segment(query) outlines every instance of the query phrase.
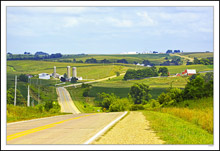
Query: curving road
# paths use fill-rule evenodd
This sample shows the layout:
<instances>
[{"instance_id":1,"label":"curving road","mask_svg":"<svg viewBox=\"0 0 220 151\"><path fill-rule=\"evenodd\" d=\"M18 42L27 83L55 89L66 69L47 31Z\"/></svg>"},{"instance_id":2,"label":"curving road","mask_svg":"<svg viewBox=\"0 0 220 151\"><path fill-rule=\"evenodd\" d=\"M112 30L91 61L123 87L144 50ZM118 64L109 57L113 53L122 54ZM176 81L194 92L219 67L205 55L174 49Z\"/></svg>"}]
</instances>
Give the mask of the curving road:
<instances>
[{"instance_id":1,"label":"curving road","mask_svg":"<svg viewBox=\"0 0 220 151\"><path fill-rule=\"evenodd\" d=\"M61 112L71 113L75 114L79 114L80 112L73 102L69 93L64 87L59 87L55 90L57 90L58 97L58 101L61 107Z\"/></svg>"}]
</instances>

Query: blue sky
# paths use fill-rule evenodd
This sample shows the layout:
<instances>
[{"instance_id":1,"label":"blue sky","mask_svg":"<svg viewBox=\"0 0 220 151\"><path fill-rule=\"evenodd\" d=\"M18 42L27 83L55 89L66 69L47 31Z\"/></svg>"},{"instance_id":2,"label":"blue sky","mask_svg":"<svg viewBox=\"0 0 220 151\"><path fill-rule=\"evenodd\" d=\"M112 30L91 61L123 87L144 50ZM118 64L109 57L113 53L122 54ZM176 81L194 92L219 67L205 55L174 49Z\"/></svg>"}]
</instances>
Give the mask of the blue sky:
<instances>
[{"instance_id":1,"label":"blue sky","mask_svg":"<svg viewBox=\"0 0 220 151\"><path fill-rule=\"evenodd\" d=\"M48 53L77 54L81 53L96 54L113 54L127 52L145 52L153 51L164 52L168 49L178 49L187 52L213 51L213 7L7 7L7 51L15 54L27 52L35 53L37 51L43 51Z\"/></svg>"}]
</instances>

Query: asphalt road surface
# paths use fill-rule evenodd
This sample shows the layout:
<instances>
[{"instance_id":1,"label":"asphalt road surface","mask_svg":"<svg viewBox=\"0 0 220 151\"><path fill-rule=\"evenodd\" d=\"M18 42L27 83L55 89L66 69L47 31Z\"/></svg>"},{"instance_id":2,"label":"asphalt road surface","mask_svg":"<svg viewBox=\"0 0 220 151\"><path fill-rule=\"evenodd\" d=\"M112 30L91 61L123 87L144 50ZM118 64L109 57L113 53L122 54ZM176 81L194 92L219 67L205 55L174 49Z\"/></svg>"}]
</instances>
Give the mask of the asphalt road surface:
<instances>
[{"instance_id":1,"label":"asphalt road surface","mask_svg":"<svg viewBox=\"0 0 220 151\"><path fill-rule=\"evenodd\" d=\"M59 87L55 90L57 90L58 97L58 101L61 107L61 112L73 113L74 114L79 114L80 112L75 105L72 100L68 91L63 87Z\"/></svg>"},{"instance_id":2,"label":"asphalt road surface","mask_svg":"<svg viewBox=\"0 0 220 151\"><path fill-rule=\"evenodd\" d=\"M10 123L7 124L7 144L83 144L101 130L107 125L114 120L123 114L123 112L115 112L111 113L92 113L74 114L64 115L46 118L37 119L33 120Z\"/></svg>"}]
</instances>

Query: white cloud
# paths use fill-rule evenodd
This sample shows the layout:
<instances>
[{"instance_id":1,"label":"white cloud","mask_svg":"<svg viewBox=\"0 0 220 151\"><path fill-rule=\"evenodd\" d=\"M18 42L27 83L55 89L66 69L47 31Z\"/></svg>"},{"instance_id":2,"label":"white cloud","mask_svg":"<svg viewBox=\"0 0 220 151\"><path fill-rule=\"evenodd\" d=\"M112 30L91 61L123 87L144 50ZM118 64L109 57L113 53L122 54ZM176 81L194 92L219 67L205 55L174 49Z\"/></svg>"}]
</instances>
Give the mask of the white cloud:
<instances>
[{"instance_id":1,"label":"white cloud","mask_svg":"<svg viewBox=\"0 0 220 151\"><path fill-rule=\"evenodd\" d=\"M133 23L131 20L123 19L118 19L110 17L110 18L105 19L112 24L112 25L120 27L132 27Z\"/></svg>"},{"instance_id":2,"label":"white cloud","mask_svg":"<svg viewBox=\"0 0 220 151\"><path fill-rule=\"evenodd\" d=\"M64 22L63 26L66 27L71 27L75 26L79 24L79 20L75 18L71 17L66 17L64 18Z\"/></svg>"},{"instance_id":3,"label":"white cloud","mask_svg":"<svg viewBox=\"0 0 220 151\"><path fill-rule=\"evenodd\" d=\"M149 16L147 12L137 12L136 14L141 17L141 21L139 23L140 25L145 26L151 26L156 25L156 22Z\"/></svg>"}]
</instances>

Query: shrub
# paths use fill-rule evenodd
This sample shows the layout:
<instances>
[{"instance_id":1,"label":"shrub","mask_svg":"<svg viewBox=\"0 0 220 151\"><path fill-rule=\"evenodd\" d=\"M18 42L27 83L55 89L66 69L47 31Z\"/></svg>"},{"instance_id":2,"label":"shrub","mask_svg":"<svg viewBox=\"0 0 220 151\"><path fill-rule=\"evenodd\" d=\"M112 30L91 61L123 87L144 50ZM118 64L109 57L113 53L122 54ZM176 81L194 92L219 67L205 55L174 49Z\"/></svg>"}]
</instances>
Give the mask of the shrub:
<instances>
[{"instance_id":1,"label":"shrub","mask_svg":"<svg viewBox=\"0 0 220 151\"><path fill-rule=\"evenodd\" d=\"M130 110L133 111L140 110L144 110L144 106L141 104L134 104L130 106Z\"/></svg>"},{"instance_id":2,"label":"shrub","mask_svg":"<svg viewBox=\"0 0 220 151\"><path fill-rule=\"evenodd\" d=\"M109 111L117 112L118 111L124 111L129 109L129 104L130 104L127 98L121 98L123 99L118 99L113 101L110 105L109 107Z\"/></svg>"},{"instance_id":3,"label":"shrub","mask_svg":"<svg viewBox=\"0 0 220 151\"><path fill-rule=\"evenodd\" d=\"M90 88L86 88L85 90L84 88L83 95L84 97L88 97L89 95Z\"/></svg>"}]
</instances>

